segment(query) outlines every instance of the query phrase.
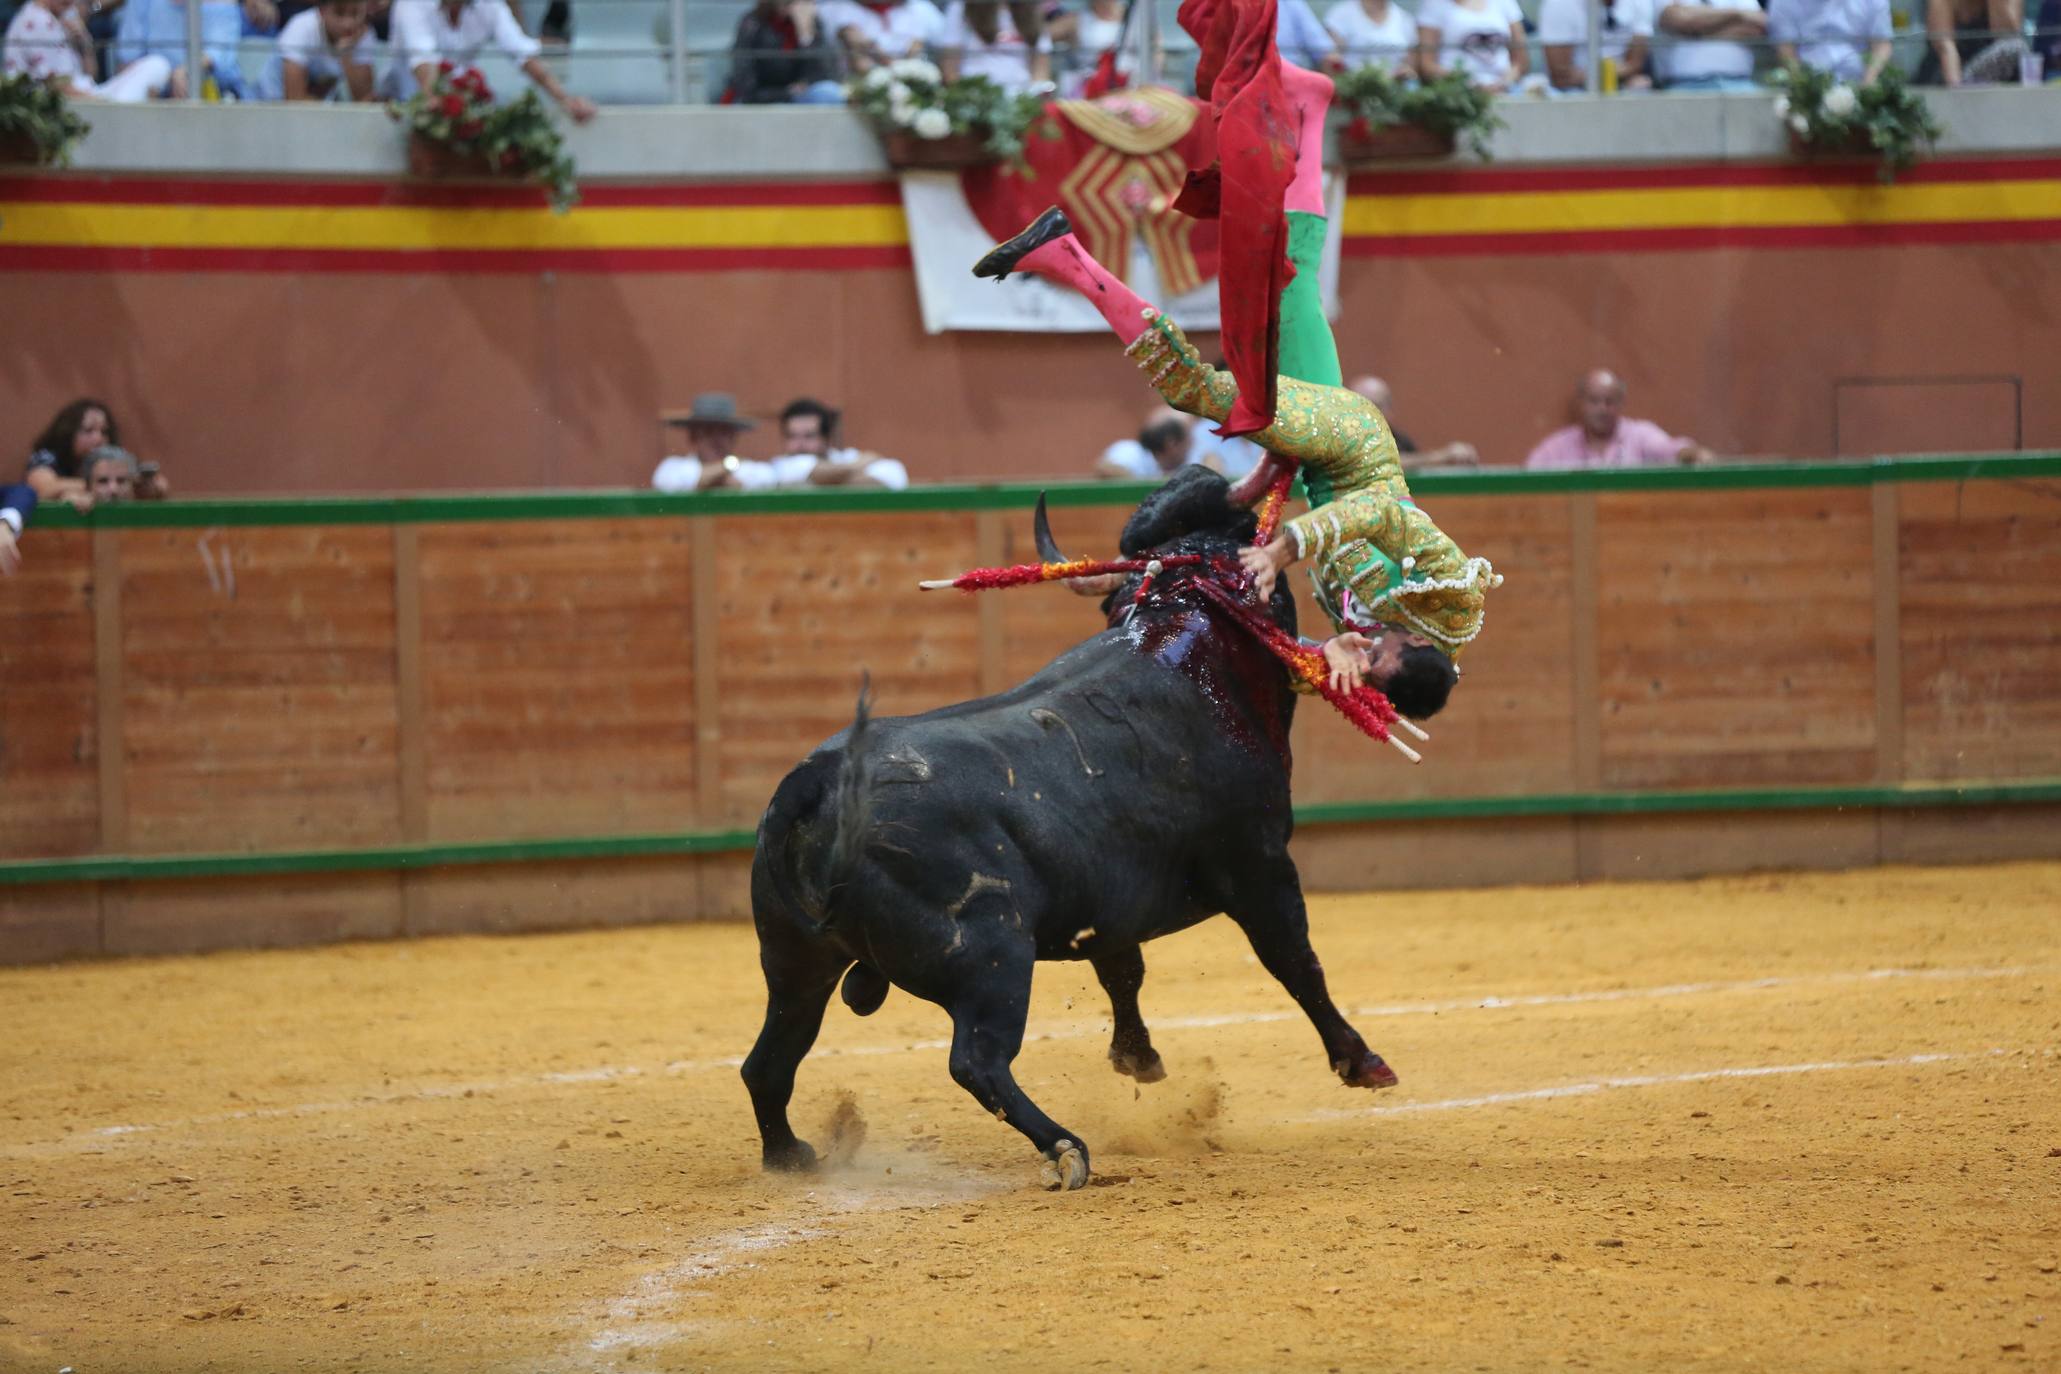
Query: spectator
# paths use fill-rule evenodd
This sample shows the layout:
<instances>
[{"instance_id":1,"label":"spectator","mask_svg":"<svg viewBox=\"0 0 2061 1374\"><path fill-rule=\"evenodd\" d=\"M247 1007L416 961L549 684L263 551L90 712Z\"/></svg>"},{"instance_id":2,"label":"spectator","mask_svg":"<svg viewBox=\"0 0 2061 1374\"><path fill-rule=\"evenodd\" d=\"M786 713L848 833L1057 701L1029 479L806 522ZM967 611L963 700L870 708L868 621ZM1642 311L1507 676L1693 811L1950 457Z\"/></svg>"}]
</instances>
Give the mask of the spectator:
<instances>
[{"instance_id":1,"label":"spectator","mask_svg":"<svg viewBox=\"0 0 2061 1374\"><path fill-rule=\"evenodd\" d=\"M1583 377L1576 398L1580 423L1553 432L1530 453L1525 468L1537 470L1703 464L1712 461L1711 451L1690 439L1673 437L1652 421L1624 418L1625 384L1609 371L1598 369Z\"/></svg>"},{"instance_id":2,"label":"spectator","mask_svg":"<svg viewBox=\"0 0 2061 1374\"><path fill-rule=\"evenodd\" d=\"M1768 28L1781 62L1793 67L1800 65L1827 72L1843 82L1872 84L1890 60L1892 27L1888 0L1769 0Z\"/></svg>"},{"instance_id":3,"label":"spectator","mask_svg":"<svg viewBox=\"0 0 2061 1374\"><path fill-rule=\"evenodd\" d=\"M142 103L169 81L173 66L161 56L146 56L123 67L113 78L103 83L94 79L97 63L93 42L78 12L76 0L26 0L7 25L1 62L7 75L27 75L39 81L56 84L70 98L125 103Z\"/></svg>"},{"instance_id":4,"label":"spectator","mask_svg":"<svg viewBox=\"0 0 2061 1374\"><path fill-rule=\"evenodd\" d=\"M1136 439L1119 441L1107 448L1097 463L1095 473L1097 477L1120 479L1158 479L1195 460L1191 419L1183 413L1161 406L1149 414Z\"/></svg>"},{"instance_id":5,"label":"spectator","mask_svg":"<svg viewBox=\"0 0 2061 1374\"><path fill-rule=\"evenodd\" d=\"M1479 466L1479 456L1473 445L1458 440L1426 453L1420 453L1416 444L1409 435L1395 426L1392 420L1392 395L1388 384L1381 378L1369 375L1355 380L1349 388L1376 406L1390 426L1390 431L1399 452L1404 457L1406 467L1431 466Z\"/></svg>"},{"instance_id":6,"label":"spectator","mask_svg":"<svg viewBox=\"0 0 2061 1374\"><path fill-rule=\"evenodd\" d=\"M1041 32L1034 44L1026 44L1007 8L997 0L950 0L937 42L940 69L946 81L975 76L987 77L1007 92L1018 94L1051 82L1051 38Z\"/></svg>"},{"instance_id":7,"label":"spectator","mask_svg":"<svg viewBox=\"0 0 2061 1374\"><path fill-rule=\"evenodd\" d=\"M1343 72L1346 65L1339 55L1336 41L1316 16L1307 0L1277 0L1277 47L1282 60L1312 71L1321 71L1335 75Z\"/></svg>"},{"instance_id":8,"label":"spectator","mask_svg":"<svg viewBox=\"0 0 2061 1374\"><path fill-rule=\"evenodd\" d=\"M686 428L689 454L664 458L653 472L652 485L660 491L677 492L723 488L766 491L778 484L773 464L739 458L730 451L740 433L755 427L756 422L738 415L735 398L727 393L713 392L697 395L688 414L665 417L668 425Z\"/></svg>"},{"instance_id":9,"label":"spectator","mask_svg":"<svg viewBox=\"0 0 2061 1374\"><path fill-rule=\"evenodd\" d=\"M1339 0L1324 15L1325 26L1338 42L1345 65L1352 69L1377 64L1404 78L1415 74L1417 65L1418 25L1414 17L1393 0Z\"/></svg>"},{"instance_id":10,"label":"spectator","mask_svg":"<svg viewBox=\"0 0 2061 1374\"><path fill-rule=\"evenodd\" d=\"M732 62L725 95L726 103L753 105L788 103L811 104L843 104L845 97L839 74L838 54L820 21L815 0L761 0L741 17L733 43Z\"/></svg>"},{"instance_id":11,"label":"spectator","mask_svg":"<svg viewBox=\"0 0 2061 1374\"><path fill-rule=\"evenodd\" d=\"M427 91L436 79L440 63L449 62L458 67L471 66L489 41L508 57L576 123L585 123L597 113L591 100L568 93L538 55L542 46L522 29L504 0L394 0L392 7L390 88L399 95L417 87ZM414 88L407 82L412 73Z\"/></svg>"},{"instance_id":12,"label":"spectator","mask_svg":"<svg viewBox=\"0 0 2061 1374\"><path fill-rule=\"evenodd\" d=\"M38 502L34 490L26 485L0 486L0 575L12 575L20 568L18 541Z\"/></svg>"},{"instance_id":13,"label":"spectator","mask_svg":"<svg viewBox=\"0 0 2061 1374\"><path fill-rule=\"evenodd\" d=\"M883 6L864 4L857 0L825 0L820 21L843 45L854 73L860 75L875 66L912 56L921 56L927 46L938 42L943 30L943 15L930 0L894 0Z\"/></svg>"},{"instance_id":14,"label":"spectator","mask_svg":"<svg viewBox=\"0 0 2061 1374\"><path fill-rule=\"evenodd\" d=\"M126 450L112 445L104 445L89 453L83 463L83 475L96 507L109 503L139 499L140 467L135 457Z\"/></svg>"},{"instance_id":15,"label":"spectator","mask_svg":"<svg viewBox=\"0 0 2061 1374\"><path fill-rule=\"evenodd\" d=\"M186 66L186 0L126 0L116 31L114 54L117 65L124 70L150 57L163 58L171 70L160 92L172 98L185 98L191 90ZM201 5L203 55L207 66L200 83L203 94L210 80L221 95L238 100L246 95L237 52L247 24L260 31L276 23L277 13L270 0L205 0Z\"/></svg>"},{"instance_id":16,"label":"spectator","mask_svg":"<svg viewBox=\"0 0 2061 1374\"><path fill-rule=\"evenodd\" d=\"M1091 0L1086 8L1078 11L1059 10L1051 15L1044 27L1054 44L1071 50L1075 67L1092 67L1103 53L1117 46L1123 37L1125 6L1123 0Z\"/></svg>"},{"instance_id":17,"label":"spectator","mask_svg":"<svg viewBox=\"0 0 2061 1374\"><path fill-rule=\"evenodd\" d=\"M1914 78L1918 83L1958 86L1965 80L2018 80L2018 55L2023 52L2023 0L1928 0L1925 9L1929 49Z\"/></svg>"},{"instance_id":18,"label":"spectator","mask_svg":"<svg viewBox=\"0 0 2061 1374\"><path fill-rule=\"evenodd\" d=\"M1602 0L1600 59L1615 63L1619 89L1647 89L1653 85L1649 61L1649 40L1655 31L1651 0ZM1581 90L1587 87L1588 0L1543 0L1538 14L1538 33L1543 48L1549 82L1555 90Z\"/></svg>"},{"instance_id":19,"label":"spectator","mask_svg":"<svg viewBox=\"0 0 2061 1374\"><path fill-rule=\"evenodd\" d=\"M909 481L905 465L873 452L838 446L841 412L811 398L797 398L781 412L783 455L771 461L780 486L827 485L905 489Z\"/></svg>"},{"instance_id":20,"label":"spectator","mask_svg":"<svg viewBox=\"0 0 2061 1374\"><path fill-rule=\"evenodd\" d=\"M1754 78L1757 44L1767 36L1767 18L1756 0L1670 0L1659 10L1655 26L1662 39L1655 53L1656 74L1668 90L1750 92L1759 88Z\"/></svg>"},{"instance_id":21,"label":"spectator","mask_svg":"<svg viewBox=\"0 0 2061 1374\"><path fill-rule=\"evenodd\" d=\"M1528 71L1528 48L1523 15L1516 0L1423 0L1418 12L1419 68L1428 80L1455 69L1462 72L1470 82L1494 92L1513 91Z\"/></svg>"},{"instance_id":22,"label":"spectator","mask_svg":"<svg viewBox=\"0 0 2061 1374\"><path fill-rule=\"evenodd\" d=\"M32 444L24 480L42 501L64 500L81 510L91 509L92 500L83 471L85 457L104 445L119 444L119 429L109 406L92 398L80 398L62 408Z\"/></svg>"},{"instance_id":23,"label":"spectator","mask_svg":"<svg viewBox=\"0 0 2061 1374\"><path fill-rule=\"evenodd\" d=\"M370 30L368 0L323 0L317 8L302 11L286 22L256 86L255 97L265 101L321 101L340 89L342 99L359 103L372 98L380 46Z\"/></svg>"}]
</instances>

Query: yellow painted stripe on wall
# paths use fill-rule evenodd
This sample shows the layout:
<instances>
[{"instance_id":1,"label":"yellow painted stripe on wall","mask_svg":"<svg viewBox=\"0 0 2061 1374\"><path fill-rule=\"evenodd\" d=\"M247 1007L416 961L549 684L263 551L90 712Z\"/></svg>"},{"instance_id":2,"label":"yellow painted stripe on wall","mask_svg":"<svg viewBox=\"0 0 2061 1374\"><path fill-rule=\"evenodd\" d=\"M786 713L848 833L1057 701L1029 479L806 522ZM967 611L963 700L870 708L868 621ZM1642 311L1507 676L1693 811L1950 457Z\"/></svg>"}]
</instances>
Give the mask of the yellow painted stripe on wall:
<instances>
[{"instance_id":1,"label":"yellow painted stripe on wall","mask_svg":"<svg viewBox=\"0 0 2061 1374\"><path fill-rule=\"evenodd\" d=\"M2061 179L1893 186L1765 186L1352 196L1347 201L1342 228L1347 236L1366 237L1740 226L1798 226L2011 221L2061 219Z\"/></svg>"},{"instance_id":2,"label":"yellow painted stripe on wall","mask_svg":"<svg viewBox=\"0 0 2061 1374\"><path fill-rule=\"evenodd\" d=\"M903 210L895 205L816 207L657 207L576 209L563 217L517 208L234 206L19 203L0 206L0 245L52 245L104 247L253 248L421 250L546 250L904 246L909 240Z\"/></svg>"}]
</instances>

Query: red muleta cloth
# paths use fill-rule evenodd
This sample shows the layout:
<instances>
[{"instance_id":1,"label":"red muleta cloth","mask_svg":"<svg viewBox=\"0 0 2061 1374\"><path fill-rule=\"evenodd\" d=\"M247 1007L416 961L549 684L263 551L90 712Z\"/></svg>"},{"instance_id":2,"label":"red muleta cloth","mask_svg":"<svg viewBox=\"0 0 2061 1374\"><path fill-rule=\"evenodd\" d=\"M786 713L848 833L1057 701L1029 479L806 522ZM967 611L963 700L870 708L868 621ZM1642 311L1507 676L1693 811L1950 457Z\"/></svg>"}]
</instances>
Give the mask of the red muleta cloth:
<instances>
[{"instance_id":1,"label":"red muleta cloth","mask_svg":"<svg viewBox=\"0 0 2061 1374\"><path fill-rule=\"evenodd\" d=\"M1182 0L1178 21L1201 48L1195 89L1207 97L1216 128L1218 164L1190 175L1174 207L1198 219L1220 219L1219 286L1223 351L1240 391L1236 404L1217 432L1228 437L1255 432L1270 425L1275 414L1280 295L1291 277L1284 197L1295 171L1299 124L1285 94L1276 42L1277 0Z\"/></svg>"}]
</instances>

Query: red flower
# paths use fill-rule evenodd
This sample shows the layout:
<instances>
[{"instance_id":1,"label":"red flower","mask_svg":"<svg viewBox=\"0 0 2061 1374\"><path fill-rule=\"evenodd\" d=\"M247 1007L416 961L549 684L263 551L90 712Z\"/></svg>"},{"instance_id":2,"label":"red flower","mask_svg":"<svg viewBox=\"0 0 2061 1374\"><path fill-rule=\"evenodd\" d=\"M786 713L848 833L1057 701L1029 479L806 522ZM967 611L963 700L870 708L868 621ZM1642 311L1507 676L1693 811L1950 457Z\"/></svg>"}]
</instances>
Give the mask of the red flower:
<instances>
[{"instance_id":1,"label":"red flower","mask_svg":"<svg viewBox=\"0 0 2061 1374\"><path fill-rule=\"evenodd\" d=\"M439 73L447 76L455 70L455 64L447 60L439 61L438 68Z\"/></svg>"},{"instance_id":2,"label":"red flower","mask_svg":"<svg viewBox=\"0 0 2061 1374\"><path fill-rule=\"evenodd\" d=\"M465 113L466 105L463 99L454 94L443 97L440 107L442 112L447 118L457 119Z\"/></svg>"},{"instance_id":3,"label":"red flower","mask_svg":"<svg viewBox=\"0 0 2061 1374\"><path fill-rule=\"evenodd\" d=\"M454 128L454 134L461 139L474 139L480 136L484 126L481 121L474 119L458 123Z\"/></svg>"}]
</instances>

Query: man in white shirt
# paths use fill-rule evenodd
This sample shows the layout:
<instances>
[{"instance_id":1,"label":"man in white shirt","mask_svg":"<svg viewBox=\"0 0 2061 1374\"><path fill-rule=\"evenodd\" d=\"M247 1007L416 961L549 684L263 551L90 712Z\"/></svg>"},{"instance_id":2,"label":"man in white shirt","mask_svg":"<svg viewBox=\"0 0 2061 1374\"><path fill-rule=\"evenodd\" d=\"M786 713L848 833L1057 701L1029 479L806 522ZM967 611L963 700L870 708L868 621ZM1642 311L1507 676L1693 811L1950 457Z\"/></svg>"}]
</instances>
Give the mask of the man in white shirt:
<instances>
[{"instance_id":1,"label":"man in white shirt","mask_svg":"<svg viewBox=\"0 0 2061 1374\"><path fill-rule=\"evenodd\" d=\"M738 414L735 398L727 393L711 392L696 396L688 413L664 416L666 425L685 427L690 452L663 459L653 473L652 486L665 493L717 489L768 490L780 484L773 464L739 458L729 451L739 435L757 423Z\"/></svg>"},{"instance_id":2,"label":"man in white shirt","mask_svg":"<svg viewBox=\"0 0 2061 1374\"><path fill-rule=\"evenodd\" d=\"M931 0L901 0L883 11L852 0L829 0L820 7L820 23L842 42L850 58L853 75L860 75L874 66L911 56L921 56L926 48L939 42L944 28L943 14Z\"/></svg>"},{"instance_id":3,"label":"man in white shirt","mask_svg":"<svg viewBox=\"0 0 2061 1374\"><path fill-rule=\"evenodd\" d=\"M315 8L296 14L284 25L255 87L256 98L265 100L322 101L341 85L344 99L356 102L372 99L380 44L369 28L368 0L324 0Z\"/></svg>"},{"instance_id":4,"label":"man in white shirt","mask_svg":"<svg viewBox=\"0 0 2061 1374\"><path fill-rule=\"evenodd\" d=\"M1376 64L1404 76L1414 74L1418 32L1417 19L1394 0L1338 0L1323 16L1324 25L1336 39L1348 70Z\"/></svg>"},{"instance_id":5,"label":"man in white shirt","mask_svg":"<svg viewBox=\"0 0 2061 1374\"><path fill-rule=\"evenodd\" d=\"M1660 8L1655 25L1660 39L1655 45L1655 73L1667 89L1691 91L1752 91L1759 88L1754 78L1757 44L1767 36L1767 18L1756 0L1673 0Z\"/></svg>"},{"instance_id":6,"label":"man in white shirt","mask_svg":"<svg viewBox=\"0 0 2061 1374\"><path fill-rule=\"evenodd\" d=\"M1876 80L1892 56L1892 25L1888 0L1770 0L1767 25L1781 61L1790 66L1804 66L1828 72L1844 82L1867 84Z\"/></svg>"},{"instance_id":7,"label":"man in white shirt","mask_svg":"<svg viewBox=\"0 0 2061 1374\"><path fill-rule=\"evenodd\" d=\"M1538 35L1544 51L1549 80L1554 89L1566 91L1587 88L1588 32L1588 0L1543 0L1538 14ZM1602 0L1600 58L1615 63L1620 89L1642 89L1653 85L1648 62L1648 41L1655 30L1651 0Z\"/></svg>"},{"instance_id":8,"label":"man in white shirt","mask_svg":"<svg viewBox=\"0 0 2061 1374\"><path fill-rule=\"evenodd\" d=\"M538 56L542 46L522 29L504 0L393 0L390 35L394 61L389 73L390 90L400 99L416 89L428 90L436 79L440 62L469 67L490 42L511 59L575 122L584 123L593 117L597 108L587 98L570 95Z\"/></svg>"},{"instance_id":9,"label":"man in white shirt","mask_svg":"<svg viewBox=\"0 0 2061 1374\"><path fill-rule=\"evenodd\" d=\"M770 462L778 486L818 486L877 487L900 491L909 485L907 469L900 461L851 447L838 446L841 412L806 396L790 402L781 413L783 453Z\"/></svg>"}]
</instances>

